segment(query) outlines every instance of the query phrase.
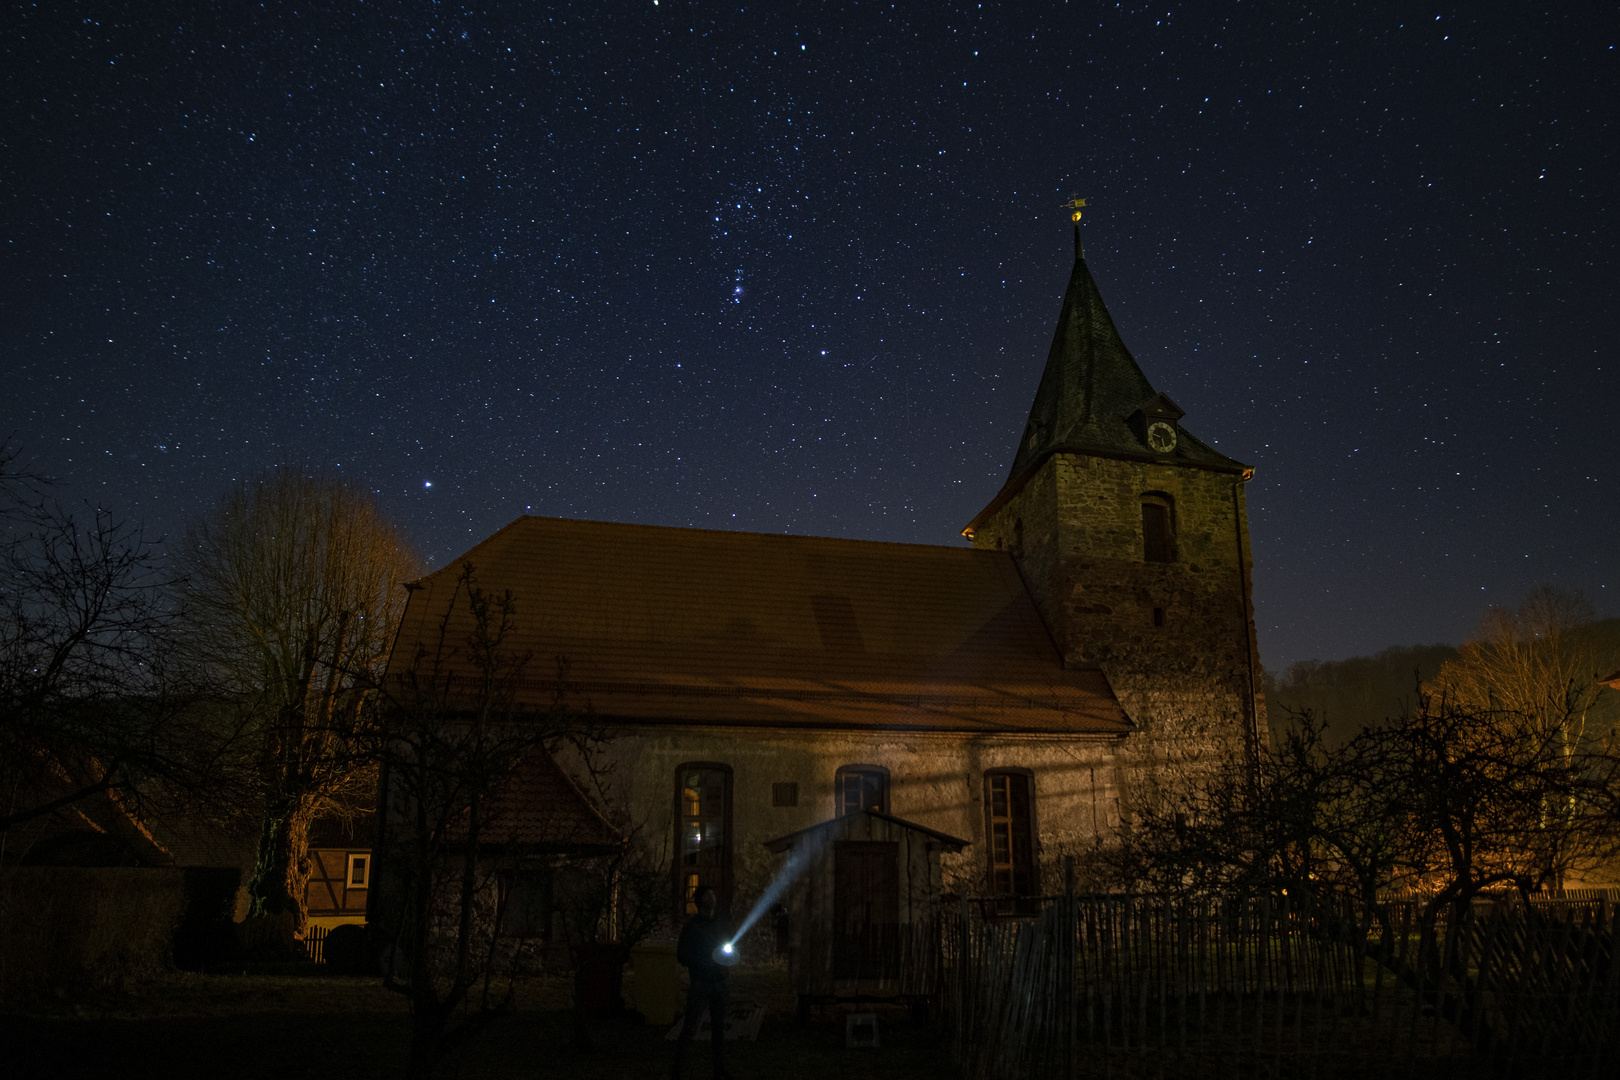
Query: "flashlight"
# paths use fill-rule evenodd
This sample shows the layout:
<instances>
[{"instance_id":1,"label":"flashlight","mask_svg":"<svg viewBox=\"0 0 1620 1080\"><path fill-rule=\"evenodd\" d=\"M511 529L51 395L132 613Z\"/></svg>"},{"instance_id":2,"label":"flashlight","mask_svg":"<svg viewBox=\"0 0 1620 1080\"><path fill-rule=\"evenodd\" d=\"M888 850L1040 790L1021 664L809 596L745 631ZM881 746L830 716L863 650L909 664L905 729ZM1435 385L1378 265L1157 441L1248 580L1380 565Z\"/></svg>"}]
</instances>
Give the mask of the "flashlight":
<instances>
[{"instance_id":1,"label":"flashlight","mask_svg":"<svg viewBox=\"0 0 1620 1080\"><path fill-rule=\"evenodd\" d=\"M722 966L736 966L740 961L740 956L735 952L735 941L728 941L717 947L712 954L713 961Z\"/></svg>"}]
</instances>

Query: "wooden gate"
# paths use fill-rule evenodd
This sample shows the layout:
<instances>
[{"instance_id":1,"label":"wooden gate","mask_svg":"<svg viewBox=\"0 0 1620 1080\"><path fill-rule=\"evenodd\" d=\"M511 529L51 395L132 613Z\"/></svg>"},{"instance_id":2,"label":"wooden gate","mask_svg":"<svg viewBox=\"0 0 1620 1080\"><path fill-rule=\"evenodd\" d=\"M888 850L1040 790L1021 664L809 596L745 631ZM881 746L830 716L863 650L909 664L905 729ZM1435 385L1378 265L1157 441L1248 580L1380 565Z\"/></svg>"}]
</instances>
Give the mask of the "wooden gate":
<instances>
[{"instance_id":1,"label":"wooden gate","mask_svg":"<svg viewBox=\"0 0 1620 1080\"><path fill-rule=\"evenodd\" d=\"M895 979L899 972L898 926L899 922L898 843L891 841L838 841L834 850L833 965L835 979Z\"/></svg>"}]
</instances>

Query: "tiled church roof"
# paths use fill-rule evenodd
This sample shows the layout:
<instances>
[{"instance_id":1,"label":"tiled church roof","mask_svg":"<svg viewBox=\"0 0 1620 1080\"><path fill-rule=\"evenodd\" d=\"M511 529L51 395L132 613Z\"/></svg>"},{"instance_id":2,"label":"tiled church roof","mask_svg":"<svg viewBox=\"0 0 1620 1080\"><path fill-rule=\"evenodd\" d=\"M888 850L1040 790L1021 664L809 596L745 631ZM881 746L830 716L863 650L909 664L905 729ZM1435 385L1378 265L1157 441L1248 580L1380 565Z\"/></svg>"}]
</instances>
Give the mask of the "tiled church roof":
<instances>
[{"instance_id":1,"label":"tiled church roof","mask_svg":"<svg viewBox=\"0 0 1620 1080\"><path fill-rule=\"evenodd\" d=\"M423 647L432 647L466 562L486 592L513 591L519 623L510 647L533 656L520 693L525 705L545 709L562 689L565 705L635 722L748 726L1118 735L1132 727L1100 670L1066 670L1008 554L971 549L522 517L438 572L414 584L389 671L397 678ZM461 647L472 625L464 603L457 602L446 644ZM557 658L567 658L568 672L559 683Z\"/></svg>"}]
</instances>

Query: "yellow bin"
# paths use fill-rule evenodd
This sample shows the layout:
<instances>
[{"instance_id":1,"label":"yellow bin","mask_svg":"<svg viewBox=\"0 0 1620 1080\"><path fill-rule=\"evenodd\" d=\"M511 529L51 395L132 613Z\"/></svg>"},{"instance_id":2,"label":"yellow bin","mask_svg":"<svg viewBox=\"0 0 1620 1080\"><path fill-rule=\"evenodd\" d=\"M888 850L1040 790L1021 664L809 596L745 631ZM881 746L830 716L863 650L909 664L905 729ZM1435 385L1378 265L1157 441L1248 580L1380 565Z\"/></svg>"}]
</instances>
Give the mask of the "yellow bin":
<instances>
[{"instance_id":1,"label":"yellow bin","mask_svg":"<svg viewBox=\"0 0 1620 1080\"><path fill-rule=\"evenodd\" d=\"M649 1024L665 1027L673 1023L679 1004L679 967L676 956L676 943L667 941L647 941L635 945L631 951L634 976L632 987L632 1007L644 1014Z\"/></svg>"}]
</instances>

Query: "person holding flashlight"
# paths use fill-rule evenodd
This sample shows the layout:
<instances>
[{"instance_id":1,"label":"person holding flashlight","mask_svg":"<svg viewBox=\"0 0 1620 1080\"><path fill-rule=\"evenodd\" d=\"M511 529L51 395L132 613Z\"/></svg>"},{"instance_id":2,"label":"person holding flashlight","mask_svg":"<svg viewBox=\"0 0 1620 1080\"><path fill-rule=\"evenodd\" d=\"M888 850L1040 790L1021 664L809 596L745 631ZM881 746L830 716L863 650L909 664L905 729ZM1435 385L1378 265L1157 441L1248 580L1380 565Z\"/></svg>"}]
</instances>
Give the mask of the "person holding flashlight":
<instances>
[{"instance_id":1,"label":"person holding flashlight","mask_svg":"<svg viewBox=\"0 0 1620 1080\"><path fill-rule=\"evenodd\" d=\"M728 1003L727 966L716 959L729 944L717 916L718 896L712 887L705 885L697 889L694 898L698 911L683 926L677 946L677 960L689 969L690 981L682 1027L671 1067L672 1080L682 1080L686 1052L699 1027L702 1014L707 1011L710 1016L714 1080L731 1080L723 1064L724 1035Z\"/></svg>"}]
</instances>

